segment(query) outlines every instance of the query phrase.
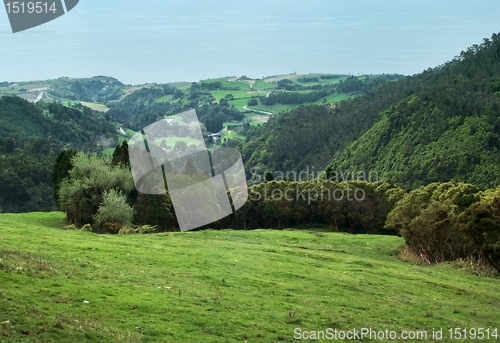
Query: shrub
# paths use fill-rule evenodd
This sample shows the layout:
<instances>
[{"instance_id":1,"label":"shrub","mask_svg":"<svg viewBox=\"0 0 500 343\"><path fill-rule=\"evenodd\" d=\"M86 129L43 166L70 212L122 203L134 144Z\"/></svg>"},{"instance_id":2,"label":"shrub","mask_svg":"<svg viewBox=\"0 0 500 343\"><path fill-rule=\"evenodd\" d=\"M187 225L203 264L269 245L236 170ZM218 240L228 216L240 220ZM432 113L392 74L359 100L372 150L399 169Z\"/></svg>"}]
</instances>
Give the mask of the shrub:
<instances>
[{"instance_id":1,"label":"shrub","mask_svg":"<svg viewBox=\"0 0 500 343\"><path fill-rule=\"evenodd\" d=\"M120 229L118 233L121 234L143 234L154 233L158 232L156 226L144 225L140 226L136 226L132 227L128 226L124 226Z\"/></svg>"},{"instance_id":2,"label":"shrub","mask_svg":"<svg viewBox=\"0 0 500 343\"><path fill-rule=\"evenodd\" d=\"M447 183L435 183L413 191L397 203L387 218L386 227L397 231L405 240L408 249L429 264L452 260L468 260L480 264L486 261L500 272L500 189L481 192L474 186L468 184L449 182Z\"/></svg>"},{"instance_id":3,"label":"shrub","mask_svg":"<svg viewBox=\"0 0 500 343\"><path fill-rule=\"evenodd\" d=\"M118 234L123 227L121 224L117 223L112 223L106 222L101 225L101 227L103 232L107 234Z\"/></svg>"},{"instance_id":4,"label":"shrub","mask_svg":"<svg viewBox=\"0 0 500 343\"><path fill-rule=\"evenodd\" d=\"M464 237L457 232L457 219L459 214L472 203L478 200L478 189L473 185L461 183L447 182L449 183L434 183L411 192L396 204L394 208L388 215L385 227L394 230L404 238L406 243L411 250L429 264L465 257L469 253L466 249Z\"/></svg>"},{"instance_id":5,"label":"shrub","mask_svg":"<svg viewBox=\"0 0 500 343\"><path fill-rule=\"evenodd\" d=\"M85 224L80 230L80 231L91 232L92 230L92 228L90 224Z\"/></svg>"},{"instance_id":6,"label":"shrub","mask_svg":"<svg viewBox=\"0 0 500 343\"><path fill-rule=\"evenodd\" d=\"M248 107L249 106L257 106L259 104L257 99L255 98L253 98L251 99L247 102Z\"/></svg>"},{"instance_id":7,"label":"shrub","mask_svg":"<svg viewBox=\"0 0 500 343\"><path fill-rule=\"evenodd\" d=\"M69 172L68 176L60 182L59 197L59 202L62 210L66 212L68 220L75 225L92 224L96 212L103 200L103 194L113 189L118 189L126 194L133 189L133 182L131 172L125 167L111 165L110 161L104 156L100 156L96 154L87 155L83 153L77 153L71 160L72 168Z\"/></svg>"},{"instance_id":8,"label":"shrub","mask_svg":"<svg viewBox=\"0 0 500 343\"><path fill-rule=\"evenodd\" d=\"M74 224L70 224L70 225L65 226L61 229L66 230L78 230L78 229Z\"/></svg>"},{"instance_id":9,"label":"shrub","mask_svg":"<svg viewBox=\"0 0 500 343\"><path fill-rule=\"evenodd\" d=\"M496 197L492 200L483 200L472 205L459 215L460 231L466 239L466 245L468 249L474 252L476 256L479 254L479 258L483 257L498 271L500 271L500 197Z\"/></svg>"},{"instance_id":10,"label":"shrub","mask_svg":"<svg viewBox=\"0 0 500 343\"><path fill-rule=\"evenodd\" d=\"M353 233L392 234L396 232L383 229L386 218L395 201L407 193L401 187L384 183L377 182L373 183L357 181L337 182L322 180L312 180L301 182L291 181L275 181L263 182L249 188L249 198L244 205L231 216L224 218L215 224L210 224L210 228L223 228L244 229L277 227L282 228L307 224L322 225L326 224L336 231L346 231Z\"/></svg>"},{"instance_id":11,"label":"shrub","mask_svg":"<svg viewBox=\"0 0 500 343\"><path fill-rule=\"evenodd\" d=\"M132 222L134 211L132 207L127 204L125 196L121 192L114 189L109 190L111 191L105 191L103 195L103 200L94 218L95 222L102 227L104 223L109 224L130 225Z\"/></svg>"}]
</instances>

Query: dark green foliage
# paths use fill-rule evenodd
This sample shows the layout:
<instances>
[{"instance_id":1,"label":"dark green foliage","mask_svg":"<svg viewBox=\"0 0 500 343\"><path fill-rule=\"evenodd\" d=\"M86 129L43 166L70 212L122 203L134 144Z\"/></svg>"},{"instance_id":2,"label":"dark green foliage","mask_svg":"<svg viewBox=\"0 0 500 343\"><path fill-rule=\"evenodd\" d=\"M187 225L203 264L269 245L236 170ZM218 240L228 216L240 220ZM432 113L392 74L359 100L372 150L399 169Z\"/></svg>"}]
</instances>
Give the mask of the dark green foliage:
<instances>
[{"instance_id":1,"label":"dark green foliage","mask_svg":"<svg viewBox=\"0 0 500 343\"><path fill-rule=\"evenodd\" d=\"M283 228L301 225L327 225L333 230L354 233L389 234L395 234L394 230L385 230L384 225L387 215L396 201L402 198L406 194L405 190L398 186L385 183L351 182L343 182L339 183L320 180L312 180L305 182L270 181L258 184L249 189L249 198L243 207L230 216L221 220L215 227L239 229L258 228ZM214 227L213 223L208 227Z\"/></svg>"},{"instance_id":2,"label":"dark green foliage","mask_svg":"<svg viewBox=\"0 0 500 343\"><path fill-rule=\"evenodd\" d=\"M69 168L67 164L69 156L58 155L63 148L90 151L101 151L96 142L102 138L114 139L116 135L113 125L101 117L101 114L82 106L69 108L57 103L48 103L40 102L35 105L20 98L7 96L0 98L0 164L0 206L4 212L49 211L58 209L54 200L55 191L52 187L54 181L57 186L64 177ZM57 165L54 170L54 164L57 160Z\"/></svg>"},{"instance_id":3,"label":"dark green foliage","mask_svg":"<svg viewBox=\"0 0 500 343\"><path fill-rule=\"evenodd\" d=\"M205 83L200 83L199 86L201 89L208 90L217 90L222 88L222 83L220 82L203 82Z\"/></svg>"},{"instance_id":4,"label":"dark green foliage","mask_svg":"<svg viewBox=\"0 0 500 343\"><path fill-rule=\"evenodd\" d=\"M108 112L111 117L117 120L129 123L130 127L134 129L139 130L148 125L153 123L171 111L182 112L180 105L173 106L168 102L157 102L154 100L166 95L173 95L176 89L168 85L153 87L145 87L131 93L121 100L117 102L107 103L110 108Z\"/></svg>"},{"instance_id":5,"label":"dark green foliage","mask_svg":"<svg viewBox=\"0 0 500 343\"><path fill-rule=\"evenodd\" d=\"M42 137L48 133L51 122L43 113L40 108L31 104L27 101L17 97L5 96L0 98L0 135L3 137L12 137L18 139L20 136L25 137L29 137L33 136Z\"/></svg>"},{"instance_id":6,"label":"dark green foliage","mask_svg":"<svg viewBox=\"0 0 500 343\"><path fill-rule=\"evenodd\" d=\"M216 133L222 130L224 122L231 121L238 121L244 119L244 114L236 110L234 106L230 105L226 102L225 103L221 101L221 103L217 104L206 104L196 109L198 118L206 127L208 131Z\"/></svg>"},{"instance_id":7,"label":"dark green foliage","mask_svg":"<svg viewBox=\"0 0 500 343\"><path fill-rule=\"evenodd\" d=\"M291 171L301 172L313 166L318 170L325 168L333 156L341 154L344 148L356 137L360 136L369 129L378 118L378 113L402 97L405 92L405 80L400 80L401 87L393 91L384 91L380 89L361 97L339 103L334 107L327 105L320 106L316 105L304 106L272 118L267 124L248 131L248 143L242 144L240 148L247 171L255 167L286 172ZM381 86L386 87L392 84Z\"/></svg>"},{"instance_id":8,"label":"dark green foliage","mask_svg":"<svg viewBox=\"0 0 500 343\"><path fill-rule=\"evenodd\" d=\"M134 204L135 216L135 225L148 225L157 226L159 231L173 231L178 230L177 220L171 199L168 193L165 195L152 195L139 193Z\"/></svg>"},{"instance_id":9,"label":"dark green foliage","mask_svg":"<svg viewBox=\"0 0 500 343\"><path fill-rule=\"evenodd\" d=\"M62 146L54 142L41 139L26 140L23 145L18 145L16 141L16 147L12 153L0 155L0 206L3 212L11 212L52 211L58 209L52 195L51 171L52 163L46 161L55 160L56 156L55 151L59 151Z\"/></svg>"},{"instance_id":10,"label":"dark green foliage","mask_svg":"<svg viewBox=\"0 0 500 343\"><path fill-rule=\"evenodd\" d=\"M122 226L127 225L131 225L132 223L134 212L133 208L128 204L125 196L119 191L115 189L111 189L108 191L104 191L102 197L102 201L94 217L95 223L101 227L105 224L119 224Z\"/></svg>"},{"instance_id":11,"label":"dark green foliage","mask_svg":"<svg viewBox=\"0 0 500 343\"><path fill-rule=\"evenodd\" d=\"M272 173L271 172L267 172L265 175L265 181L267 182L274 181L274 177Z\"/></svg>"},{"instance_id":12,"label":"dark green foliage","mask_svg":"<svg viewBox=\"0 0 500 343\"><path fill-rule=\"evenodd\" d=\"M248 107L249 106L257 106L259 103L257 99L255 98L253 98L251 99L247 102Z\"/></svg>"},{"instance_id":13,"label":"dark green foliage","mask_svg":"<svg viewBox=\"0 0 500 343\"><path fill-rule=\"evenodd\" d=\"M115 166L116 165L120 164L126 166L130 166L130 160L129 155L128 144L126 140L124 140L121 145L118 145L115 150L112 157L112 162Z\"/></svg>"},{"instance_id":14,"label":"dark green foliage","mask_svg":"<svg viewBox=\"0 0 500 343\"><path fill-rule=\"evenodd\" d=\"M190 92L184 92L168 85L164 85L150 88L143 88L132 93L119 102L110 103L108 107L112 108L108 112L110 116L135 130L140 130L149 125L168 116L192 109L196 109L198 118L206 127L209 132L218 132L222 130L224 122L243 119L245 115L227 103L233 98L228 95L217 104L211 94L202 87L192 85ZM155 100L166 95L171 95L173 100L179 99L179 101L173 102L156 102Z\"/></svg>"},{"instance_id":15,"label":"dark green foliage","mask_svg":"<svg viewBox=\"0 0 500 343\"><path fill-rule=\"evenodd\" d=\"M460 232L466 239L465 245L470 249L473 249L482 254L491 265L498 271L500 271L500 198L497 194L492 200L485 200L474 204L460 214L458 219L460 226Z\"/></svg>"},{"instance_id":16,"label":"dark green foliage","mask_svg":"<svg viewBox=\"0 0 500 343\"><path fill-rule=\"evenodd\" d=\"M411 88L411 78L406 78L391 82L387 82L364 95L356 98L331 105L315 105L303 106L270 119L266 125L253 128L247 132L247 142L239 146L248 173L255 167L263 169L286 172L291 171L299 172L314 167L318 170L325 168L333 156L340 155L347 146L354 140L370 129L379 118L379 113L405 97ZM376 78L368 78L365 83ZM391 79L386 74L385 79Z\"/></svg>"},{"instance_id":17,"label":"dark green foliage","mask_svg":"<svg viewBox=\"0 0 500 343\"><path fill-rule=\"evenodd\" d=\"M53 196L57 204L59 201L59 190L61 181L68 176L69 172L72 168L71 159L78 153L74 150L62 150L57 157L51 173L51 179L53 187Z\"/></svg>"},{"instance_id":18,"label":"dark green foliage","mask_svg":"<svg viewBox=\"0 0 500 343\"><path fill-rule=\"evenodd\" d=\"M428 263L434 263L466 257L469 252L465 249L463 236L456 233L456 223L458 216L465 205L464 200L470 194L474 200L479 190L474 186L468 184L448 182L443 184L434 183L413 191L398 203L388 216L385 228L394 230L404 238L409 248L421 257Z\"/></svg>"},{"instance_id":19,"label":"dark green foliage","mask_svg":"<svg viewBox=\"0 0 500 343\"><path fill-rule=\"evenodd\" d=\"M478 188L469 184L449 182L447 183L436 183L414 190L398 202L387 218L386 228L394 230L404 238L409 249L429 264L468 258L481 263L487 262L500 271L500 200L498 189L480 192Z\"/></svg>"},{"instance_id":20,"label":"dark green foliage","mask_svg":"<svg viewBox=\"0 0 500 343\"><path fill-rule=\"evenodd\" d=\"M111 164L106 157L95 154L87 155L83 153L77 153L71 160L72 168L69 172L69 175L60 183L59 196L59 203L62 210L66 212L68 221L78 226L94 223L95 216L103 202L105 196L111 194L110 191L114 189L127 195L134 187L131 173L129 169L120 165L116 166Z\"/></svg>"},{"instance_id":21,"label":"dark green foliage","mask_svg":"<svg viewBox=\"0 0 500 343\"><path fill-rule=\"evenodd\" d=\"M318 77L309 77L305 76L300 78L299 77L298 81L303 83L314 82L320 82L320 78Z\"/></svg>"},{"instance_id":22,"label":"dark green foliage","mask_svg":"<svg viewBox=\"0 0 500 343\"><path fill-rule=\"evenodd\" d=\"M500 175L500 98L496 95L500 87L500 36L494 34L491 40L485 40L482 45L472 47L449 63L410 78L410 90L403 98L381 112L379 119L372 127L331 162L330 170L343 170L347 168L358 170L375 170L380 173L381 179L399 183L411 187L417 187L434 182L444 182L452 180L476 184L482 187L491 187L499 185ZM393 82L391 86L398 87L399 82Z\"/></svg>"},{"instance_id":23,"label":"dark green foliage","mask_svg":"<svg viewBox=\"0 0 500 343\"><path fill-rule=\"evenodd\" d=\"M73 148L88 150L97 150L95 141L98 136L115 136L115 130L112 124L101 117L101 114L82 106L78 108L69 108L57 103L50 103L40 102L35 105L23 99L16 97L5 96L0 98L0 133L3 138L12 138L19 141L23 141L35 137L51 140L66 144L71 144ZM9 148L1 148L6 150L8 153Z\"/></svg>"},{"instance_id":24,"label":"dark green foliage","mask_svg":"<svg viewBox=\"0 0 500 343\"><path fill-rule=\"evenodd\" d=\"M260 98L260 101L262 104L271 106L278 103L281 104L301 104L309 102L314 102L328 95L335 93L336 87L330 86L324 88L324 89L308 93L286 92L272 92L269 96ZM287 90L291 91L295 89L288 89L292 87L287 87Z\"/></svg>"},{"instance_id":25,"label":"dark green foliage","mask_svg":"<svg viewBox=\"0 0 500 343\"><path fill-rule=\"evenodd\" d=\"M343 81L341 81L337 84L318 84L310 86L299 85L288 79L284 79L277 82L277 88L289 91L291 92L273 92L268 96L261 98L261 103L265 105L273 105L278 103L283 104L301 104L314 102L328 95L336 93L348 93L352 95L359 95L370 91L377 86L392 80L398 79L404 77L401 75L384 75L374 76L366 76L359 78L352 76ZM319 79L310 78L298 79L300 80L310 80L304 82L314 82L313 79L319 82ZM305 90L313 90L312 92L306 93L290 93L294 91L302 91Z\"/></svg>"}]
</instances>

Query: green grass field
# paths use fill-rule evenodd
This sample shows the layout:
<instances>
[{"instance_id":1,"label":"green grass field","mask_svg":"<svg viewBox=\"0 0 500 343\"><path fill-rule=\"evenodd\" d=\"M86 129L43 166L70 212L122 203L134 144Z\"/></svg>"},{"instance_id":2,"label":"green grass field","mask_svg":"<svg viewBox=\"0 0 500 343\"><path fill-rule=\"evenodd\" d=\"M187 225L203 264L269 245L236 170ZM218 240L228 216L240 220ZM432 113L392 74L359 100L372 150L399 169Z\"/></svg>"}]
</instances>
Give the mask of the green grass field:
<instances>
[{"instance_id":1,"label":"green grass field","mask_svg":"<svg viewBox=\"0 0 500 343\"><path fill-rule=\"evenodd\" d=\"M229 81L229 79L233 79L230 77L225 77L221 78L211 79L200 81L198 82L201 83L210 83L221 82L222 86L222 88L229 88L237 90L243 90L250 91L250 86L248 83L240 81Z\"/></svg>"},{"instance_id":2,"label":"green grass field","mask_svg":"<svg viewBox=\"0 0 500 343\"><path fill-rule=\"evenodd\" d=\"M346 100L350 98L350 95L346 93L341 93L343 94L331 95L320 99L313 103L316 104L322 104L326 99L326 102L330 103L333 102L338 102L344 100Z\"/></svg>"},{"instance_id":3,"label":"green grass field","mask_svg":"<svg viewBox=\"0 0 500 343\"><path fill-rule=\"evenodd\" d=\"M241 122L234 121L232 122L224 122L223 125L225 127L240 126L244 124Z\"/></svg>"},{"instance_id":4,"label":"green grass field","mask_svg":"<svg viewBox=\"0 0 500 343\"><path fill-rule=\"evenodd\" d=\"M271 90L276 88L276 86L275 84L259 80L255 80L255 84L254 82L253 87L256 90Z\"/></svg>"},{"instance_id":5,"label":"green grass field","mask_svg":"<svg viewBox=\"0 0 500 343\"><path fill-rule=\"evenodd\" d=\"M102 104L87 102L80 101L81 104L94 110L102 112L106 112L110 109L109 108Z\"/></svg>"},{"instance_id":6,"label":"green grass field","mask_svg":"<svg viewBox=\"0 0 500 343\"><path fill-rule=\"evenodd\" d=\"M116 148L105 148L107 149L103 149L103 154L107 156L112 156ZM120 143L122 142L121 140Z\"/></svg>"},{"instance_id":7,"label":"green grass field","mask_svg":"<svg viewBox=\"0 0 500 343\"><path fill-rule=\"evenodd\" d=\"M237 100L233 100L229 101L229 104L235 106L235 108L239 110L239 111L246 112L247 110L243 108L248 105L248 103L249 99L241 99Z\"/></svg>"},{"instance_id":8,"label":"green grass field","mask_svg":"<svg viewBox=\"0 0 500 343\"><path fill-rule=\"evenodd\" d=\"M223 82L222 85L224 87L235 89L250 91L250 86L248 83L240 81L229 81L227 80Z\"/></svg>"},{"instance_id":9,"label":"green grass field","mask_svg":"<svg viewBox=\"0 0 500 343\"><path fill-rule=\"evenodd\" d=\"M232 94L233 95L235 99L248 99L245 101L249 101L247 100L252 97L264 96L268 93L264 92L250 92L249 90L245 91L238 91L223 90L219 91L212 91L210 92L218 102L228 94Z\"/></svg>"},{"instance_id":10,"label":"green grass field","mask_svg":"<svg viewBox=\"0 0 500 343\"><path fill-rule=\"evenodd\" d=\"M315 331L331 328L341 330L368 328L376 330L425 330L432 334L432 328L443 328L445 333L451 328L492 328L499 325L500 280L476 276L451 264L442 264L430 267L408 264L398 259L398 252L403 242L401 238L390 236L352 235L312 230L208 231L146 235L101 235L85 232L59 230L65 223L65 214L56 213L0 214L0 342L294 342L294 329Z\"/></svg>"},{"instance_id":11,"label":"green grass field","mask_svg":"<svg viewBox=\"0 0 500 343\"><path fill-rule=\"evenodd\" d=\"M347 79L347 76L341 76L340 78L332 79L320 79L320 82L304 82L300 80L304 78L319 77L320 77L326 74L311 74L309 75L301 75L291 78L296 83L309 86L321 84L336 84L343 80Z\"/></svg>"},{"instance_id":12,"label":"green grass field","mask_svg":"<svg viewBox=\"0 0 500 343\"><path fill-rule=\"evenodd\" d=\"M251 121L250 124L252 126L256 126L263 125L263 122L259 121Z\"/></svg>"},{"instance_id":13,"label":"green grass field","mask_svg":"<svg viewBox=\"0 0 500 343\"><path fill-rule=\"evenodd\" d=\"M285 111L291 110L298 107L302 105L303 104L282 104L276 103L278 104L270 105L264 105L260 104L256 106L252 106L248 108L250 108L262 111L269 112L275 114Z\"/></svg>"},{"instance_id":14,"label":"green grass field","mask_svg":"<svg viewBox=\"0 0 500 343\"><path fill-rule=\"evenodd\" d=\"M165 95L157 99L156 100L157 103L170 101L171 100L173 96L169 94L168 94L166 95Z\"/></svg>"},{"instance_id":15,"label":"green grass field","mask_svg":"<svg viewBox=\"0 0 500 343\"><path fill-rule=\"evenodd\" d=\"M222 138L225 138L233 140L236 139L244 141L246 138L247 137L237 134L235 131L231 130L226 130L228 131L223 131L221 135Z\"/></svg>"}]
</instances>

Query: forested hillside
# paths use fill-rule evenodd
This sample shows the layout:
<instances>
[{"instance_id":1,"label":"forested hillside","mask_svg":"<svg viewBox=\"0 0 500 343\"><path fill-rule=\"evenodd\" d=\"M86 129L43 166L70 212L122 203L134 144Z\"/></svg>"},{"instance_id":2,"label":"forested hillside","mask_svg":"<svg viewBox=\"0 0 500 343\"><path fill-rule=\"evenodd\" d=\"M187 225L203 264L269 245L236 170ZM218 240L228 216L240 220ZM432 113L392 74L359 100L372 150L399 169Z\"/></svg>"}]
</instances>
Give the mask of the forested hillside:
<instances>
[{"instance_id":1,"label":"forested hillside","mask_svg":"<svg viewBox=\"0 0 500 343\"><path fill-rule=\"evenodd\" d=\"M374 108L383 109L372 127L331 161L327 169L329 174L339 170L378 171L381 179L413 187L452 180L467 182L483 187L496 186L500 184L500 35L494 34L491 39L485 39L481 45L474 45L446 64L426 71L422 74L411 78L410 82L395 82L385 91L395 91L406 96L389 106L377 106L380 100L371 100ZM364 128L373 117L366 116L363 123ZM362 102L370 101L368 97L363 97ZM315 151L315 145L310 151Z\"/></svg>"},{"instance_id":2,"label":"forested hillside","mask_svg":"<svg viewBox=\"0 0 500 343\"><path fill-rule=\"evenodd\" d=\"M414 80L410 78L404 78L396 81L386 83L374 89L362 96L332 104L302 106L273 118L264 126L255 128L248 133L248 142L239 146L246 164L247 173L256 167L261 171L265 170L286 172L291 171L303 171L314 166L317 170L324 169L333 156L340 155L348 144L368 130L376 121L380 112L406 96L413 86Z\"/></svg>"},{"instance_id":3,"label":"forested hillside","mask_svg":"<svg viewBox=\"0 0 500 343\"><path fill-rule=\"evenodd\" d=\"M102 144L116 144L116 130L113 124L100 114L80 105L73 108L69 108L57 103L48 103L40 102L35 105L23 99L16 97L6 96L0 98L0 211L8 212L47 211L57 209L53 197L53 189L50 175L57 156L63 147L86 151L102 151Z\"/></svg>"}]
</instances>

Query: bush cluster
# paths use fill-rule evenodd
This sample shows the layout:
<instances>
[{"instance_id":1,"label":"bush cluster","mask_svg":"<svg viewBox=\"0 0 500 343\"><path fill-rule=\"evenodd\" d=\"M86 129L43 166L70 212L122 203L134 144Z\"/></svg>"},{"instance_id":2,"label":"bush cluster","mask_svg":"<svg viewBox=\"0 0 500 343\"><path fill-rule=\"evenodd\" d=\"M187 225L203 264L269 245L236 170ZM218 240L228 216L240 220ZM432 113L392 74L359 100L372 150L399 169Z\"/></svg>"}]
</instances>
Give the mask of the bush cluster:
<instances>
[{"instance_id":1,"label":"bush cluster","mask_svg":"<svg viewBox=\"0 0 500 343\"><path fill-rule=\"evenodd\" d=\"M396 204L393 210L389 213L385 227L390 230L394 230L404 238L408 248L428 264L465 259L476 261L484 261L500 271L500 188L483 191L472 185L463 183L449 182L445 183L433 183L412 191Z\"/></svg>"},{"instance_id":2,"label":"bush cluster","mask_svg":"<svg viewBox=\"0 0 500 343\"><path fill-rule=\"evenodd\" d=\"M389 234L395 234L394 231L384 229L384 223L388 214L397 200L401 199L407 192L399 186L386 183L375 183L351 181L337 183L323 180L311 180L306 182L286 181L273 181L261 183L249 188L249 197L244 206L231 215L209 226L219 228L248 229L261 228L284 228L292 226L309 225L328 225L333 230L354 233Z\"/></svg>"}]
</instances>

